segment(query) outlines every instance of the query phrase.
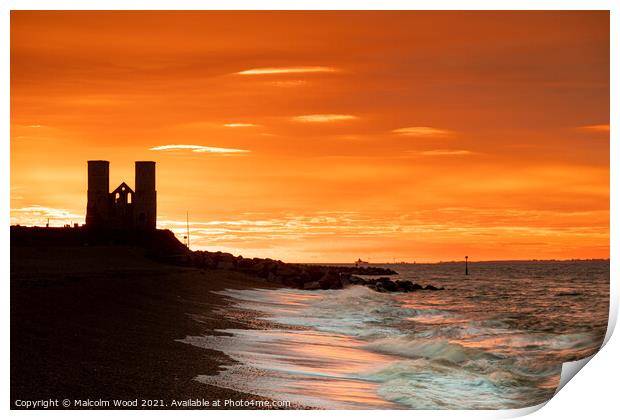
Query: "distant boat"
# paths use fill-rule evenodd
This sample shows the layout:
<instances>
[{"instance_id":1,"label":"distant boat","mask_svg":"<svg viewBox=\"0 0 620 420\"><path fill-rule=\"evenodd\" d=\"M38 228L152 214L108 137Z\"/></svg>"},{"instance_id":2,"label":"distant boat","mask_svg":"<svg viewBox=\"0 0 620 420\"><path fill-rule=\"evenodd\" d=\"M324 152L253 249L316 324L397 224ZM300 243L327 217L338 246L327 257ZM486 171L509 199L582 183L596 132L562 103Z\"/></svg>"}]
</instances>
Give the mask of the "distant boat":
<instances>
[{"instance_id":1,"label":"distant boat","mask_svg":"<svg viewBox=\"0 0 620 420\"><path fill-rule=\"evenodd\" d=\"M362 259L358 259L355 263L356 268L358 266L364 266L369 265L369 262L361 260Z\"/></svg>"}]
</instances>

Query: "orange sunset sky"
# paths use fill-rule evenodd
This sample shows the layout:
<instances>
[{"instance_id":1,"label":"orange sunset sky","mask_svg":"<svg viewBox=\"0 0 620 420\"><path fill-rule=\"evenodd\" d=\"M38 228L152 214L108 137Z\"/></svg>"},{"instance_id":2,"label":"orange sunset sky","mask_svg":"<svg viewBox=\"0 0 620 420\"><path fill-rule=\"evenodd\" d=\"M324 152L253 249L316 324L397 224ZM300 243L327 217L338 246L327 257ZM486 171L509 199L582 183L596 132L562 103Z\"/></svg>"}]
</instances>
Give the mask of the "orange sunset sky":
<instances>
[{"instance_id":1,"label":"orange sunset sky","mask_svg":"<svg viewBox=\"0 0 620 420\"><path fill-rule=\"evenodd\" d=\"M608 12L11 12L11 224L44 225L49 216L53 227L85 220L87 159L110 160L111 189L124 181L134 186L134 160L157 161L158 225L183 236L186 209L190 214L192 247L289 261L351 262L360 257L375 262L460 260L466 254L473 260L575 258L609 258L609 16Z\"/></svg>"}]
</instances>

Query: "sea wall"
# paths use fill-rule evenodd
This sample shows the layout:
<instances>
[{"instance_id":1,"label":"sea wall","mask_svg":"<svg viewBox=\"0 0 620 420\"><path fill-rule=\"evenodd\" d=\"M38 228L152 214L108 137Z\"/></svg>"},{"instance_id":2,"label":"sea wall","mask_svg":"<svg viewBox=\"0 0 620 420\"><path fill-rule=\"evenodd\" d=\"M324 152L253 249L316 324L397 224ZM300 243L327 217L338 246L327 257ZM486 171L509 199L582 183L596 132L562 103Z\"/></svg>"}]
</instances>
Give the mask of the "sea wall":
<instances>
[{"instance_id":1,"label":"sea wall","mask_svg":"<svg viewBox=\"0 0 620 420\"><path fill-rule=\"evenodd\" d=\"M440 290L431 285L425 287L408 281L391 280L388 276L399 274L390 268L366 266L340 266L286 263L282 261L265 258L247 258L222 252L191 251L168 230L98 230L81 226L77 227L52 228L11 226L11 246L34 246L39 247L62 246L85 246L106 245L133 246L145 249L145 256L153 260L168 264L206 269L230 270L245 273L269 283L279 284L286 287L308 290L329 289L341 289L350 285L363 285L379 292L413 292L419 290ZM377 278L368 278L368 276L381 276Z\"/></svg>"},{"instance_id":2,"label":"sea wall","mask_svg":"<svg viewBox=\"0 0 620 420\"><path fill-rule=\"evenodd\" d=\"M373 275L384 276L398 274L394 271L387 268L376 267L332 266L288 263L267 258L245 258L241 256L235 256L229 253L202 251L191 251L182 256L178 255L173 257L172 263L200 268L232 270L245 273L272 283L278 283L288 287L303 289L340 289L349 284L354 275Z\"/></svg>"},{"instance_id":3,"label":"sea wall","mask_svg":"<svg viewBox=\"0 0 620 420\"><path fill-rule=\"evenodd\" d=\"M419 290L442 290L431 285L424 287L410 281L393 280L386 276L399 274L390 268L366 266L342 266L303 264L285 263L279 260L256 258L246 258L222 252L194 251L186 254L178 259L177 264L187 265L198 268L232 270L245 273L272 283L276 283L288 287L306 290L331 289L341 289L350 285L363 285L379 292L413 292ZM378 278L368 278L368 276L383 276Z\"/></svg>"}]
</instances>

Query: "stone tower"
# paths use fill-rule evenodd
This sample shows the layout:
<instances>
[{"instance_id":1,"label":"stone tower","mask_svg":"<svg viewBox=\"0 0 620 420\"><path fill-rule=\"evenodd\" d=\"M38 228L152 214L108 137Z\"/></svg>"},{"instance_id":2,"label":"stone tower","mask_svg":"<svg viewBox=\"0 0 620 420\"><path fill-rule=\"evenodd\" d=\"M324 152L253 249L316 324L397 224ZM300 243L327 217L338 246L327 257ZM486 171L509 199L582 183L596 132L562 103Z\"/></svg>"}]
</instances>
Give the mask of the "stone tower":
<instances>
[{"instance_id":1,"label":"stone tower","mask_svg":"<svg viewBox=\"0 0 620 420\"><path fill-rule=\"evenodd\" d=\"M156 201L155 162L151 161L137 161L135 164L135 190L134 213L134 227L140 229L156 229Z\"/></svg>"},{"instance_id":2,"label":"stone tower","mask_svg":"<svg viewBox=\"0 0 620 420\"><path fill-rule=\"evenodd\" d=\"M135 163L135 192L124 181L113 191L109 193L109 162L97 160L88 162L88 184L86 222L86 226L91 228L120 230L147 229L156 229L156 201L155 178L155 162L149 161L140 161Z\"/></svg>"},{"instance_id":3,"label":"stone tower","mask_svg":"<svg viewBox=\"0 0 620 420\"><path fill-rule=\"evenodd\" d=\"M100 227L105 226L109 219L109 162L100 160L88 161L88 182L87 201L86 226Z\"/></svg>"}]
</instances>

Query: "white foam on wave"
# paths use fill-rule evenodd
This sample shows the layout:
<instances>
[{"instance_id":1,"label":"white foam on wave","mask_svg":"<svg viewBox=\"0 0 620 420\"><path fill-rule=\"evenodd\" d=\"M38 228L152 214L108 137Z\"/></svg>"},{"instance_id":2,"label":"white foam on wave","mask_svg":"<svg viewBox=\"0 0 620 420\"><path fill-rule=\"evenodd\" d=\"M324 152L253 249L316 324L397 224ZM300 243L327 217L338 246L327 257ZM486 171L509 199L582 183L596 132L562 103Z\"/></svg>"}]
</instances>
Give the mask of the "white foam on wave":
<instances>
[{"instance_id":1,"label":"white foam on wave","mask_svg":"<svg viewBox=\"0 0 620 420\"><path fill-rule=\"evenodd\" d=\"M380 381L381 385L378 390L379 395L388 400L420 409L501 409L523 407L523 402L518 392L514 387L510 374L505 372L488 375L473 373L459 368L453 365L446 365L430 362L426 358L392 364L380 370L368 373L368 379ZM506 384L509 380L514 392L506 392Z\"/></svg>"},{"instance_id":2,"label":"white foam on wave","mask_svg":"<svg viewBox=\"0 0 620 420\"><path fill-rule=\"evenodd\" d=\"M238 363L213 376L199 375L197 379L205 383L321 408L394 408L404 406L416 408L514 408L541 403L549 393L548 389L557 380L560 365L550 364L548 354L586 348L591 339L587 334L534 334L509 328L504 321L492 319L470 319L464 313L442 304L440 295L414 294L409 295L377 293L365 287L356 286L341 290L320 291L280 290L226 290L219 293L230 298L235 307L259 312L261 318L275 323L282 328L269 330L225 330L226 336L187 337L180 342L223 352Z\"/></svg>"},{"instance_id":3,"label":"white foam on wave","mask_svg":"<svg viewBox=\"0 0 620 420\"><path fill-rule=\"evenodd\" d=\"M289 289L269 290L226 290L220 293L235 299L235 306L249 310L256 310L264 314L261 319L285 325L314 328L321 331L363 338L386 336L399 333L398 328L394 328L391 324L401 322L414 312L410 309L402 308L399 302L388 294L377 293L366 287L357 286L346 289L325 291L301 291Z\"/></svg>"},{"instance_id":4,"label":"white foam on wave","mask_svg":"<svg viewBox=\"0 0 620 420\"><path fill-rule=\"evenodd\" d=\"M467 348L459 344L450 342L444 339L422 339L412 338L408 336L395 336L397 337L384 338L373 341L366 345L366 348L377 352L409 357L420 357L429 359L446 360L455 363L462 363L469 360L485 357L485 353Z\"/></svg>"}]
</instances>

